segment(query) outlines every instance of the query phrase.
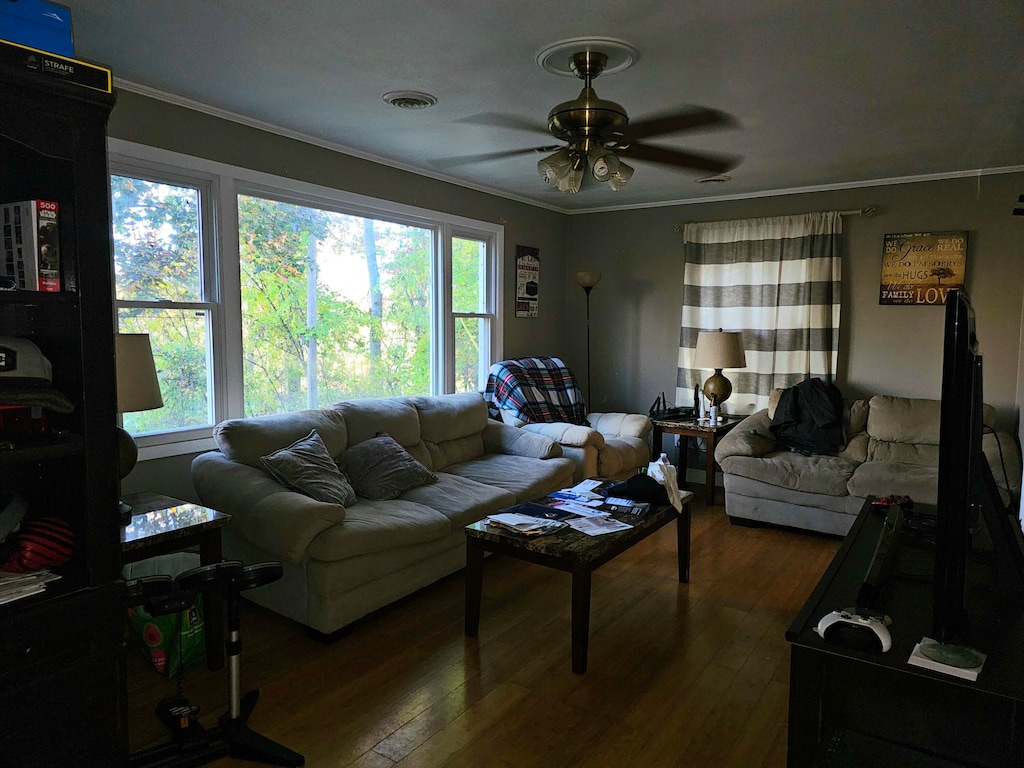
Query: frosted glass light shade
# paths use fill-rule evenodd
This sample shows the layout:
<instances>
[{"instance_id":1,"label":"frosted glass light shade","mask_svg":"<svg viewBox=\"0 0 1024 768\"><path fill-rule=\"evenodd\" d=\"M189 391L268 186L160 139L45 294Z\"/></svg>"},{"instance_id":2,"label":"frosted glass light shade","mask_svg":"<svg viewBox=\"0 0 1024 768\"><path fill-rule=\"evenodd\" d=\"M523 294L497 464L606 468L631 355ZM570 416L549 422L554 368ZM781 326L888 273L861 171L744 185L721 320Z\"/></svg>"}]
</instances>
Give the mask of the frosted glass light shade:
<instances>
[{"instance_id":1,"label":"frosted glass light shade","mask_svg":"<svg viewBox=\"0 0 1024 768\"><path fill-rule=\"evenodd\" d=\"M574 273L574 278L578 285L579 285L585 289L592 288L600 282L603 273L600 271L578 271Z\"/></svg>"}]
</instances>

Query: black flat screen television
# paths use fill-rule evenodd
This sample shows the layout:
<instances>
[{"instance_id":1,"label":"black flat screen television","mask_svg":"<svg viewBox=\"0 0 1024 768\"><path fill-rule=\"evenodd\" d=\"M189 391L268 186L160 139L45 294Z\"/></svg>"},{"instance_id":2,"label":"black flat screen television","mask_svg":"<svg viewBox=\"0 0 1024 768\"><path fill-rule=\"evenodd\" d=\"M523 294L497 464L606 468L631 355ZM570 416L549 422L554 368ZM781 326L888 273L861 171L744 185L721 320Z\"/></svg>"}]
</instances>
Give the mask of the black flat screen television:
<instances>
[{"instance_id":1,"label":"black flat screen television","mask_svg":"<svg viewBox=\"0 0 1024 768\"><path fill-rule=\"evenodd\" d=\"M967 565L972 542L971 530L983 521L988 530L1002 591L1018 594L1024 585L1024 537L1015 511L1004 506L983 449L983 367L975 325L975 314L967 294L960 290L951 290L947 296L945 311L940 421L933 606L933 639L943 644L969 643Z\"/></svg>"}]
</instances>

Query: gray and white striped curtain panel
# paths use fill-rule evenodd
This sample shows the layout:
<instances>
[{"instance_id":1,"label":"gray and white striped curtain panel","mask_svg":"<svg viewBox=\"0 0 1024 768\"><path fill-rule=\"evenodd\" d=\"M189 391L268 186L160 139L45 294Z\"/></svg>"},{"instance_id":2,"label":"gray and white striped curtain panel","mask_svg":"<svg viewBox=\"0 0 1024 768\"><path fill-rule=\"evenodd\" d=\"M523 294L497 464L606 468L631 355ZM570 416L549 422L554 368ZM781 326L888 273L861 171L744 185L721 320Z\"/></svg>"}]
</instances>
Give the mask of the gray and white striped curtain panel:
<instances>
[{"instance_id":1,"label":"gray and white striped curtain panel","mask_svg":"<svg viewBox=\"0 0 1024 768\"><path fill-rule=\"evenodd\" d=\"M685 262L676 403L691 403L695 384L701 386L712 372L691 367L699 330L742 331L747 365L746 369L723 371L733 385L733 392L723 409L730 414L749 414L766 407L773 387L786 388L813 376L832 382L836 373L840 319L841 265L839 248L842 220L838 211L720 222L689 223L682 228Z\"/></svg>"}]
</instances>

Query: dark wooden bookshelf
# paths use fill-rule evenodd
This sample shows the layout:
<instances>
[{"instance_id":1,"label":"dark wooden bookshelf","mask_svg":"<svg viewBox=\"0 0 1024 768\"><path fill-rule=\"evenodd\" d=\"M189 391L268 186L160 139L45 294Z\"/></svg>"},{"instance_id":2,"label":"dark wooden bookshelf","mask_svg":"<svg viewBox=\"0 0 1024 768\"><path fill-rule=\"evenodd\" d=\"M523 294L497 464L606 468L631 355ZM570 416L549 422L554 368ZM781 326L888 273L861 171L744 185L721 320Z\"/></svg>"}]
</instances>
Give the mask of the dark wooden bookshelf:
<instances>
[{"instance_id":1,"label":"dark wooden bookshelf","mask_svg":"<svg viewBox=\"0 0 1024 768\"><path fill-rule=\"evenodd\" d=\"M71 524L76 540L71 561L54 570L62 576L42 593L0 606L0 764L23 766L90 765L118 766L127 763L125 648L123 640L117 491L116 414L109 189L106 155L106 126L115 95L28 70L12 59L0 62L0 204L39 198L58 202L62 292L0 291L0 334L33 340L53 365L53 383L75 406L70 414L47 413L47 432L33 435L0 434L0 489L19 493L28 500L28 518L59 517Z\"/></svg>"}]
</instances>

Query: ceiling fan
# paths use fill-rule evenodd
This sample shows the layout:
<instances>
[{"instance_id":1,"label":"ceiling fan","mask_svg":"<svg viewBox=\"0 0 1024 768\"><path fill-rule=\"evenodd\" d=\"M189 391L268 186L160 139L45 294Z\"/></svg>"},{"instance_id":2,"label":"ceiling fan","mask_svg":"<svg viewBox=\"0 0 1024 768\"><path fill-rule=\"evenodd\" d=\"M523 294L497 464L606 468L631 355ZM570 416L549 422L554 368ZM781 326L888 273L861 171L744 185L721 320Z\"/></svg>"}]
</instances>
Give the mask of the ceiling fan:
<instances>
[{"instance_id":1,"label":"ceiling fan","mask_svg":"<svg viewBox=\"0 0 1024 768\"><path fill-rule=\"evenodd\" d=\"M653 162L701 171L711 176L722 174L736 165L736 159L716 155L678 150L643 143L642 139L704 127L723 127L733 124L729 116L717 110L702 108L671 114L664 114L631 123L624 108L615 102L598 98L591 82L605 70L608 56L600 51L585 50L570 55L571 72L584 81L584 86L577 98L558 104L549 112L546 131L565 144L504 151L451 159L444 164L455 165L499 159L536 152L554 153L538 162L538 171L544 180L564 193L574 194L580 190L588 164L595 180L608 183L613 190L622 189L635 172L621 158ZM532 131L545 130L538 124L509 115L479 115L462 121L528 129Z\"/></svg>"}]
</instances>

